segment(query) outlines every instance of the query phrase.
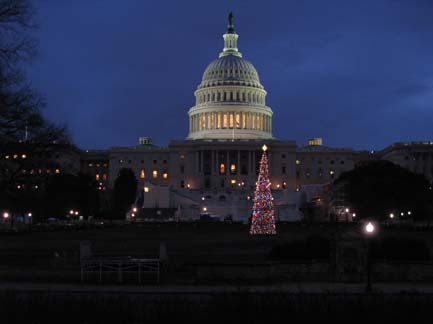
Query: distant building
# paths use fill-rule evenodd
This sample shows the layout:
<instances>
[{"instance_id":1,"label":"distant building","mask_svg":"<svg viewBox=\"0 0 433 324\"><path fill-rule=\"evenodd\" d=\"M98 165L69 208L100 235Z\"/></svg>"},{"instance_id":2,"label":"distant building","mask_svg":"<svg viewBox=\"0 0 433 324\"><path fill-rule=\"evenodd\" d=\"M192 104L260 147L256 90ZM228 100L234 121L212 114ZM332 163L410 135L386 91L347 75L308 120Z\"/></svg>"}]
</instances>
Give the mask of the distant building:
<instances>
[{"instance_id":1,"label":"distant building","mask_svg":"<svg viewBox=\"0 0 433 324\"><path fill-rule=\"evenodd\" d=\"M390 161L415 173L424 175L431 183L433 180L433 142L430 141L426 142L417 142L395 143L378 152L377 155L382 159Z\"/></svg>"}]
</instances>

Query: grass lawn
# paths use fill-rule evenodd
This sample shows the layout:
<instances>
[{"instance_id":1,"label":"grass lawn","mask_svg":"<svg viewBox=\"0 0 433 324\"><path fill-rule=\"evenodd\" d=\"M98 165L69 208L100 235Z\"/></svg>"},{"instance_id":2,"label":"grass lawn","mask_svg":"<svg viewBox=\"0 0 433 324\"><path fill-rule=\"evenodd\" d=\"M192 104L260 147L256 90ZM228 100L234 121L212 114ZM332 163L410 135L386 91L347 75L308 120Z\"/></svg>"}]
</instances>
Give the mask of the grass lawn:
<instances>
[{"instance_id":1,"label":"grass lawn","mask_svg":"<svg viewBox=\"0 0 433 324\"><path fill-rule=\"evenodd\" d=\"M87 240L94 242L94 249L97 254L112 255L153 257L158 255L160 242L165 242L170 264L176 266L187 264L222 262L229 263L245 262L252 263L264 261L266 256L274 245L304 238L310 235L321 235L328 236L336 228L329 225L285 224L278 227L278 235L269 237L250 237L248 226L237 224L211 223L165 223L161 224L151 223L149 224L130 224L105 228L78 229L47 231L36 231L11 235L2 235L0 247L0 271L12 275L16 272L27 274L36 271L75 271L78 276L80 241ZM430 232L417 232L383 228L379 235L416 237L426 239L431 247L433 240ZM338 230L342 234L352 232L357 228L353 225L339 225Z\"/></svg>"}]
</instances>

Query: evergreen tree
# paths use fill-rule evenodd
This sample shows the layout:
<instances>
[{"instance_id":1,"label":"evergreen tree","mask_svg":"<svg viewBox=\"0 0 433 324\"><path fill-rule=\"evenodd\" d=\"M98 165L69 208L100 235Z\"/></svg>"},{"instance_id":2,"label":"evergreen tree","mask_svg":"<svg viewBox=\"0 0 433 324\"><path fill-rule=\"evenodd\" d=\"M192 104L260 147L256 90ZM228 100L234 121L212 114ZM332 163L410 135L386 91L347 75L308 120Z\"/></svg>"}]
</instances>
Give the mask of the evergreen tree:
<instances>
[{"instance_id":1,"label":"evergreen tree","mask_svg":"<svg viewBox=\"0 0 433 324\"><path fill-rule=\"evenodd\" d=\"M112 200L112 218L124 218L126 213L133 203L135 202L137 189L137 180L134 173L132 169L126 168L122 168L119 172L118 176L115 180L114 184Z\"/></svg>"},{"instance_id":2,"label":"evergreen tree","mask_svg":"<svg viewBox=\"0 0 433 324\"><path fill-rule=\"evenodd\" d=\"M250 235L263 235L276 234L276 230L274 214L273 199L271 191L271 183L269 179L269 169L266 151L267 149L266 144L263 147L263 152L260 164L259 176L256 185L250 231Z\"/></svg>"}]
</instances>

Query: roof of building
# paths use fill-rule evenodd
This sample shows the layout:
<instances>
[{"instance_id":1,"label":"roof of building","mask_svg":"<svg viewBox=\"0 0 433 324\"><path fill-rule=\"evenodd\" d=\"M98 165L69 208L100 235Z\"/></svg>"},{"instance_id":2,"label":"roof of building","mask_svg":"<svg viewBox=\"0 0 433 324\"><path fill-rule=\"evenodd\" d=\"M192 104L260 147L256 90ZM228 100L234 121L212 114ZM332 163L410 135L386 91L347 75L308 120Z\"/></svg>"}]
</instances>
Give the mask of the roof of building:
<instances>
[{"instance_id":1,"label":"roof of building","mask_svg":"<svg viewBox=\"0 0 433 324\"><path fill-rule=\"evenodd\" d=\"M226 55L221 57L220 57L209 64L203 75L201 84L199 85L199 89L208 87L228 85L232 85L249 86L264 89L260 82L258 73L253 64L239 56L233 55Z\"/></svg>"},{"instance_id":2,"label":"roof of building","mask_svg":"<svg viewBox=\"0 0 433 324\"><path fill-rule=\"evenodd\" d=\"M306 146L302 146L297 148L297 152L343 152L341 151L349 152L353 152L353 149L349 148L339 148L331 147L320 145L308 145Z\"/></svg>"}]
</instances>

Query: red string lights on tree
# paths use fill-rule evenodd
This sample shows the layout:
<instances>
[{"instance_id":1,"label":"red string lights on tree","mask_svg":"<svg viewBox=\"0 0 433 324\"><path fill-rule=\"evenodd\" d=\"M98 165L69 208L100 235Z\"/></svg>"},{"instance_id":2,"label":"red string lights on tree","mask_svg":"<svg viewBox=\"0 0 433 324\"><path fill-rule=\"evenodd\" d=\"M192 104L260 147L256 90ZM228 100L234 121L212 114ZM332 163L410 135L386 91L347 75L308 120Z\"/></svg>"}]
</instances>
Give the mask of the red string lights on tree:
<instances>
[{"instance_id":1,"label":"red string lights on tree","mask_svg":"<svg viewBox=\"0 0 433 324\"><path fill-rule=\"evenodd\" d=\"M263 152L260 164L260 168L255 192L253 209L252 214L250 232L251 235L271 235L276 234L276 230L274 212L273 199L271 191L271 183L269 179L269 171L268 160L266 151L267 149L266 145L262 145Z\"/></svg>"}]
</instances>

